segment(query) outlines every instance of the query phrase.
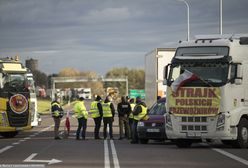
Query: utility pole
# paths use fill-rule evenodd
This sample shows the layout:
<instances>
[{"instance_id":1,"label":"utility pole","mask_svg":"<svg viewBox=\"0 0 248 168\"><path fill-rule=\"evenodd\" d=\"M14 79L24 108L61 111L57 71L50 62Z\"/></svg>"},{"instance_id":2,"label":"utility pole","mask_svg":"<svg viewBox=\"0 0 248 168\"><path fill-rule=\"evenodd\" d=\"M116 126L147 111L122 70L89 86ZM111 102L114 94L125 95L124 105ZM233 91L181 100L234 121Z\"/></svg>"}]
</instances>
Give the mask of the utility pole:
<instances>
[{"instance_id":1,"label":"utility pole","mask_svg":"<svg viewBox=\"0 0 248 168\"><path fill-rule=\"evenodd\" d=\"M190 39L190 28L189 15L189 6L186 0L176 0L182 2L186 5L187 9L187 41L191 40Z\"/></svg>"},{"instance_id":2,"label":"utility pole","mask_svg":"<svg viewBox=\"0 0 248 168\"><path fill-rule=\"evenodd\" d=\"M220 0L219 3L220 9L219 10L220 14L219 12L220 17L219 26L219 32L221 36L222 34L222 0Z\"/></svg>"}]
</instances>

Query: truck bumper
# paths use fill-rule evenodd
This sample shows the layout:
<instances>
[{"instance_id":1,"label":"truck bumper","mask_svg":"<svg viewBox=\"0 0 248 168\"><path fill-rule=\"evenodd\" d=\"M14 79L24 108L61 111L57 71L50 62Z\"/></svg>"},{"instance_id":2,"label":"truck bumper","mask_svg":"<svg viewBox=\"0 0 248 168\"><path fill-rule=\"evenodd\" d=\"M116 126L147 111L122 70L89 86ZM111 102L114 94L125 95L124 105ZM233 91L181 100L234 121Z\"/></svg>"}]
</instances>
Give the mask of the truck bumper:
<instances>
[{"instance_id":1,"label":"truck bumper","mask_svg":"<svg viewBox=\"0 0 248 168\"><path fill-rule=\"evenodd\" d=\"M7 126L7 127L0 126L0 132L8 132L21 131L28 130L32 128L31 126L21 127L11 127Z\"/></svg>"}]
</instances>

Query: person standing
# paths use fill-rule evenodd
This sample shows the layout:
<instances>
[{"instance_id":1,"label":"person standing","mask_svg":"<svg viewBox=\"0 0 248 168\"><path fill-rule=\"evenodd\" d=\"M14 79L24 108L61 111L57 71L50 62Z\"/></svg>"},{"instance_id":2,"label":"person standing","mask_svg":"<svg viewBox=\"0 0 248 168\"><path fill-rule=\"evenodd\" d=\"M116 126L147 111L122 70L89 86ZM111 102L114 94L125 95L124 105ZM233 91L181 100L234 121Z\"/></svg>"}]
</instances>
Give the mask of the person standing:
<instances>
[{"instance_id":1,"label":"person standing","mask_svg":"<svg viewBox=\"0 0 248 168\"><path fill-rule=\"evenodd\" d=\"M133 112L134 108L136 105L133 98L131 98L129 102L130 102L131 111L129 115L129 121L130 133L130 137L132 137L132 126L133 122L134 118L133 120L134 116L133 118Z\"/></svg>"},{"instance_id":2,"label":"person standing","mask_svg":"<svg viewBox=\"0 0 248 168\"><path fill-rule=\"evenodd\" d=\"M140 97L137 97L136 100L136 106L134 108L133 114L134 118L132 128L132 139L131 143L134 144L138 143L138 139L137 126L138 122L142 119L147 115L147 108L146 104L142 101Z\"/></svg>"},{"instance_id":3,"label":"person standing","mask_svg":"<svg viewBox=\"0 0 248 168\"><path fill-rule=\"evenodd\" d=\"M129 103L129 102L126 101L126 97L122 96L121 98L121 102L119 104L118 102L117 108L119 120L119 140L122 140L124 138L123 131L123 126L125 130L125 136L128 140L130 138L129 136L130 132L130 128L128 122L128 117L131 111L131 107Z\"/></svg>"},{"instance_id":4,"label":"person standing","mask_svg":"<svg viewBox=\"0 0 248 168\"><path fill-rule=\"evenodd\" d=\"M59 136L59 129L62 116L63 118L64 113L63 109L60 104L60 102L59 104L60 100L59 98L55 98L55 100L51 102L51 111L54 122L54 139L56 140L60 140L61 138Z\"/></svg>"},{"instance_id":5,"label":"person standing","mask_svg":"<svg viewBox=\"0 0 248 168\"><path fill-rule=\"evenodd\" d=\"M104 131L103 129L104 139L108 138L107 137L107 125L109 125L109 133L110 139L113 139L113 124L114 120L115 110L113 103L111 103L111 96L107 96L105 100L102 104L103 115Z\"/></svg>"},{"instance_id":6,"label":"person standing","mask_svg":"<svg viewBox=\"0 0 248 168\"><path fill-rule=\"evenodd\" d=\"M97 96L95 100L95 102L94 100L91 104L91 108L90 109L91 115L94 120L95 124L94 133L94 138L97 139L101 139L99 135L99 132L101 125L102 118L103 114L101 102L101 97L99 96Z\"/></svg>"},{"instance_id":7,"label":"person standing","mask_svg":"<svg viewBox=\"0 0 248 168\"><path fill-rule=\"evenodd\" d=\"M78 120L78 126L76 134L76 139L79 140L80 138L80 133L81 131L82 140L85 140L85 136L86 132L87 124L88 113L84 104L84 98L82 97L81 96L74 106L74 111L76 115L76 117ZM81 128L83 127L83 129ZM82 132L81 130L82 129Z\"/></svg>"}]
</instances>

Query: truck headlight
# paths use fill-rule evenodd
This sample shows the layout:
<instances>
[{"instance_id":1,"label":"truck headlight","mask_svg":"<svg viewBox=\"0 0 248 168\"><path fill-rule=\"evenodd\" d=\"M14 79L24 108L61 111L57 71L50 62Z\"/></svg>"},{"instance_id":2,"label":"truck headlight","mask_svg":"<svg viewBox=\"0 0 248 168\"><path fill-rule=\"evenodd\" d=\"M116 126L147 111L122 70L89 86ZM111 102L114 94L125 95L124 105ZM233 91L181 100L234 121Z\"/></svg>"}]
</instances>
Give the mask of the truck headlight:
<instances>
[{"instance_id":1,"label":"truck headlight","mask_svg":"<svg viewBox=\"0 0 248 168\"><path fill-rule=\"evenodd\" d=\"M140 121L139 121L137 126L140 127L144 127L144 122Z\"/></svg>"},{"instance_id":2,"label":"truck headlight","mask_svg":"<svg viewBox=\"0 0 248 168\"><path fill-rule=\"evenodd\" d=\"M225 115L226 114L223 113L219 114L217 121L217 128L224 125L225 123Z\"/></svg>"}]
</instances>

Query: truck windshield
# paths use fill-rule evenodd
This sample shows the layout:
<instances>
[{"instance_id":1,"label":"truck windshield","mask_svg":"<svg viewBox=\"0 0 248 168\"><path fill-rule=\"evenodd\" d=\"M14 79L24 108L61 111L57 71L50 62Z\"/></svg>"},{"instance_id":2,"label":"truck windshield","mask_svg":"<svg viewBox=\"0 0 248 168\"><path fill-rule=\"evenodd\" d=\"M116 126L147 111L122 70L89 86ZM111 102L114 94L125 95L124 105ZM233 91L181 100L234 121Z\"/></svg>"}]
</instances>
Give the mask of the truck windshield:
<instances>
[{"instance_id":1,"label":"truck windshield","mask_svg":"<svg viewBox=\"0 0 248 168\"><path fill-rule=\"evenodd\" d=\"M169 80L171 84L174 80L175 80L186 70L190 72L198 77L198 80L186 83L186 85L192 86L206 86L204 85L211 86L221 86L225 84L226 84L228 75L228 69L229 65L226 63L227 64L203 63L192 64L194 63L190 64L184 64L176 65L172 66L170 73L170 76Z\"/></svg>"},{"instance_id":2,"label":"truck windshield","mask_svg":"<svg viewBox=\"0 0 248 168\"><path fill-rule=\"evenodd\" d=\"M26 85L27 80L24 74L8 74L4 76L3 80L4 88L7 91L22 91L26 89L27 89L25 85Z\"/></svg>"}]
</instances>

